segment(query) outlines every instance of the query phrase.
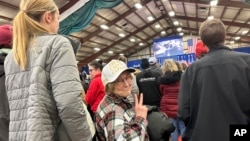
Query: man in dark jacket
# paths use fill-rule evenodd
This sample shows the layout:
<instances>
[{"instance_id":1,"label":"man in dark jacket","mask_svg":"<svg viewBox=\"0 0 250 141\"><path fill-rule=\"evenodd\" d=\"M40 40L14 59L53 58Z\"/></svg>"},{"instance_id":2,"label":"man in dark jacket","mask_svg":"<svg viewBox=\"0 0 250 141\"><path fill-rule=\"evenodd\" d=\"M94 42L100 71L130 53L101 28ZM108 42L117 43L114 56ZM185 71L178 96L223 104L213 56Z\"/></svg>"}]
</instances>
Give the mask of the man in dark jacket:
<instances>
[{"instance_id":1,"label":"man in dark jacket","mask_svg":"<svg viewBox=\"0 0 250 141\"><path fill-rule=\"evenodd\" d=\"M226 30L224 25L219 19L213 19L211 20L207 20L201 24L199 34L204 44L209 48L209 52L203 57L189 66L182 75L178 102L179 106L178 116L183 120L187 126L183 137L183 141L230 141L230 125L238 124L243 125L250 124L250 69L250 55L248 54L231 51L228 47L224 46L224 42L226 37Z\"/></svg>"},{"instance_id":2,"label":"man in dark jacket","mask_svg":"<svg viewBox=\"0 0 250 141\"><path fill-rule=\"evenodd\" d=\"M4 60L9 51L11 47L12 37L12 27L8 25L3 25L1 26L0 27L0 141L8 141L9 123L9 108L8 99L6 94L5 83L5 79L4 64Z\"/></svg>"},{"instance_id":3,"label":"man in dark jacket","mask_svg":"<svg viewBox=\"0 0 250 141\"><path fill-rule=\"evenodd\" d=\"M143 104L153 106L159 106L160 104L161 96L160 92L160 88L159 79L161 75L157 72L153 70L150 69L150 65L148 61L148 59L142 59L141 62L142 73L141 71L136 77L137 84L139 88L139 92L142 93L143 93L144 97Z\"/></svg>"}]
</instances>

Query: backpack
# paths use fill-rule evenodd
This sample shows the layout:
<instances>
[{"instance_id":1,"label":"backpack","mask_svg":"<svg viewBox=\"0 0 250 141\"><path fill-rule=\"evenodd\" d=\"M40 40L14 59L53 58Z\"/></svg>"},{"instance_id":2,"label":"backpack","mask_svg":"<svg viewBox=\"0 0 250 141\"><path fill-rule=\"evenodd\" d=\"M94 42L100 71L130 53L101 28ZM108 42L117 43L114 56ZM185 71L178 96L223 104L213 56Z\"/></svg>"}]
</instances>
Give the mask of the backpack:
<instances>
[{"instance_id":1,"label":"backpack","mask_svg":"<svg viewBox=\"0 0 250 141\"><path fill-rule=\"evenodd\" d=\"M147 129L150 140L151 141L160 141L162 139L168 139L172 131L173 132L175 129L175 127L171 121L165 113L160 111L158 107L156 106L149 106L147 105L148 110L148 114L147 118L148 122L148 126Z\"/></svg>"}]
</instances>

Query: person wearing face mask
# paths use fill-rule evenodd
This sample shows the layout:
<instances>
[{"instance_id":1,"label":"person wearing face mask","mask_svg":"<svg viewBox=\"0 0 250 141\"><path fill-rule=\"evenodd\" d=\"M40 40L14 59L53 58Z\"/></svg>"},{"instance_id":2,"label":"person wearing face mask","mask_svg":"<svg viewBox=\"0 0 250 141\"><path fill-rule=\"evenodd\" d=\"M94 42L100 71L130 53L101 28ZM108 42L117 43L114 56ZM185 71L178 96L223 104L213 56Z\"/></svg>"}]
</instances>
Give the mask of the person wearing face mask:
<instances>
[{"instance_id":1,"label":"person wearing face mask","mask_svg":"<svg viewBox=\"0 0 250 141\"><path fill-rule=\"evenodd\" d=\"M132 77L131 73L136 70L128 68L124 62L117 60L113 60L104 66L102 73L102 81L105 87L106 94L103 100L100 104L97 110L95 118L96 118L96 125L97 135L100 140L114 141L115 140L119 141L122 140L142 140L140 141L148 140L147 129L148 122L147 121L147 113L148 109L143 103L143 95L141 94L139 98L134 94L135 103L135 107L128 98L129 95L131 95L132 85Z\"/></svg>"},{"instance_id":2,"label":"person wearing face mask","mask_svg":"<svg viewBox=\"0 0 250 141\"><path fill-rule=\"evenodd\" d=\"M57 34L59 26L59 10L53 0L21 0L19 11L13 21L13 48L5 59L4 65L6 78L5 81L10 110L9 141L39 141L44 140L53 141L57 140L64 141L92 141L92 136L86 118L86 113L83 108L81 96L83 89L80 80L74 52L71 42L65 37Z\"/></svg>"}]
</instances>

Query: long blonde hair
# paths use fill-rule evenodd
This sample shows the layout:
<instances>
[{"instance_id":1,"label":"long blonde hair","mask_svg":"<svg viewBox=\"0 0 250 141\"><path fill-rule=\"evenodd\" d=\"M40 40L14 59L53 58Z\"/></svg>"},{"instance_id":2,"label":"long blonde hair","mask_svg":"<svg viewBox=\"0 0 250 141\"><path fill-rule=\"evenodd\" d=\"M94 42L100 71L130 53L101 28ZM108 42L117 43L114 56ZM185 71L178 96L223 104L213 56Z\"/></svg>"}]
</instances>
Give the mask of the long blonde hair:
<instances>
[{"instance_id":1,"label":"long blonde hair","mask_svg":"<svg viewBox=\"0 0 250 141\"><path fill-rule=\"evenodd\" d=\"M44 13L48 11L53 12L57 12L58 8L54 2L53 0L21 0L20 6L20 10L17 14L13 21L13 53L15 62L19 65L22 70L24 70L26 66L27 62L27 50L29 42L33 39L38 35L42 33L49 33L49 31L43 27L41 26L39 22Z\"/></svg>"},{"instance_id":2,"label":"long blonde hair","mask_svg":"<svg viewBox=\"0 0 250 141\"><path fill-rule=\"evenodd\" d=\"M175 61L173 60L165 60L162 66L162 67L163 74L170 73L168 72L178 71L179 70L177 65Z\"/></svg>"}]
</instances>

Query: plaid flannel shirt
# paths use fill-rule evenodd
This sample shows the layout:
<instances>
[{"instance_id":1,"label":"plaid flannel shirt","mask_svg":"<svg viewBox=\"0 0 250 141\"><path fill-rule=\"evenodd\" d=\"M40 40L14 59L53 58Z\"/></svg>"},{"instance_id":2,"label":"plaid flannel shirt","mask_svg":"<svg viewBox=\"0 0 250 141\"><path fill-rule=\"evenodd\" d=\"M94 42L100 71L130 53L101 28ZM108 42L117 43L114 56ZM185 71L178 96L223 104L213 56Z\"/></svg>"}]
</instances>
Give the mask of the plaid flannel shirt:
<instances>
[{"instance_id":1,"label":"plaid flannel shirt","mask_svg":"<svg viewBox=\"0 0 250 141\"><path fill-rule=\"evenodd\" d=\"M146 131L147 129L147 120L141 117L135 117L135 113L133 109L132 105L127 98L116 96L118 95L112 94L110 94L105 96L103 100L100 104L97 111L96 116L96 128L98 136L102 141L106 140L109 141L148 141L148 136Z\"/></svg>"}]
</instances>

